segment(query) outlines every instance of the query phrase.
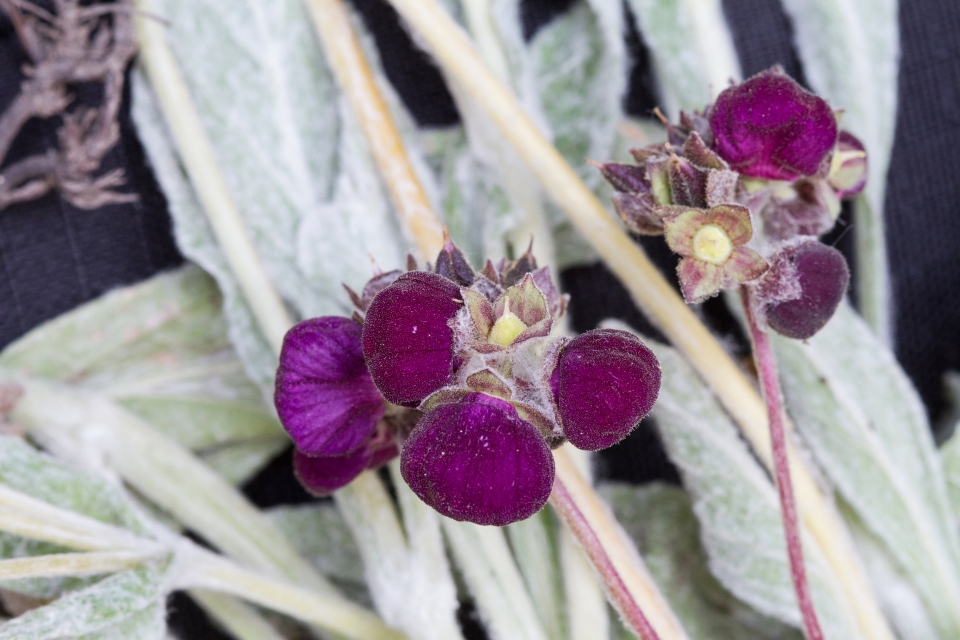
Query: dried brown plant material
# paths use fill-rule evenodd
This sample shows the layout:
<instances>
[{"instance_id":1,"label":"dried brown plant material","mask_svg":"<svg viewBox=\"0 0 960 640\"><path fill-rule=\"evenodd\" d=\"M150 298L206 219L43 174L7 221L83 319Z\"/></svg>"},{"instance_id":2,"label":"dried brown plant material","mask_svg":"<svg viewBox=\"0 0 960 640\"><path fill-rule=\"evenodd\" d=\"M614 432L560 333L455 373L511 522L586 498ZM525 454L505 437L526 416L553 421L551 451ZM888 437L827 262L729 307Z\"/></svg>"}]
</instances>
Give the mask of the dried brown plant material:
<instances>
[{"instance_id":1,"label":"dried brown plant material","mask_svg":"<svg viewBox=\"0 0 960 640\"><path fill-rule=\"evenodd\" d=\"M117 117L121 104L126 68L137 49L130 0L84 6L77 0L53 0L53 13L29 0L0 0L0 7L10 19L28 57L20 92L0 118L0 158L6 159L13 141L23 126L32 118L63 117L58 133L58 148L24 158L6 166L0 173L0 210L14 203L35 199L56 187L71 204L90 210L107 204L133 201L137 196L114 191L125 182L120 168L95 177L107 152L115 146L120 136ZM73 102L70 87L82 83L102 83L103 95L99 108L79 106L69 110Z\"/></svg>"}]
</instances>

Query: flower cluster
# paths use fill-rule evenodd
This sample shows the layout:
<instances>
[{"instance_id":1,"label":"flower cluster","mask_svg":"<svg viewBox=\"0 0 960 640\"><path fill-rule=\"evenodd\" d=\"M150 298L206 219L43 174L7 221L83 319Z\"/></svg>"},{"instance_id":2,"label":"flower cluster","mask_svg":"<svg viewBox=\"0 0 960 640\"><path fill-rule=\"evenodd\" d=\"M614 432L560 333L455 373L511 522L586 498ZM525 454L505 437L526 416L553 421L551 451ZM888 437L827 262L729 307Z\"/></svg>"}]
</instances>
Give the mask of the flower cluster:
<instances>
[{"instance_id":1,"label":"flower cluster","mask_svg":"<svg viewBox=\"0 0 960 640\"><path fill-rule=\"evenodd\" d=\"M365 469L376 467L399 455L402 477L419 497L446 517L487 525L505 525L531 516L543 507L553 487L555 469L551 450L566 441L584 450L600 450L622 440L651 409L660 388L660 369L654 354L631 333L599 329L571 338L552 335L552 329L565 311L567 300L554 287L548 268L538 268L530 251L514 261L489 262L476 273L453 244L447 241L433 269L377 274L358 295L348 289L356 309L352 318L324 317L301 322L284 337L274 397L279 417L296 444L295 470L303 485L323 496L348 483Z\"/></svg>"},{"instance_id":2,"label":"flower cluster","mask_svg":"<svg viewBox=\"0 0 960 640\"><path fill-rule=\"evenodd\" d=\"M600 169L616 191L613 204L629 229L643 235L665 235L669 247L683 257L677 268L682 291L687 302L700 302L726 288L747 285L752 289L758 313L775 331L801 340L812 336L829 320L846 291L850 275L842 254L816 240L835 225L842 201L862 191L868 174L865 147L852 135L838 128L838 116L824 100L810 94L776 67L722 92L703 112L681 113L679 124L667 124L668 143L631 150L638 165L606 163Z\"/></svg>"}]
</instances>

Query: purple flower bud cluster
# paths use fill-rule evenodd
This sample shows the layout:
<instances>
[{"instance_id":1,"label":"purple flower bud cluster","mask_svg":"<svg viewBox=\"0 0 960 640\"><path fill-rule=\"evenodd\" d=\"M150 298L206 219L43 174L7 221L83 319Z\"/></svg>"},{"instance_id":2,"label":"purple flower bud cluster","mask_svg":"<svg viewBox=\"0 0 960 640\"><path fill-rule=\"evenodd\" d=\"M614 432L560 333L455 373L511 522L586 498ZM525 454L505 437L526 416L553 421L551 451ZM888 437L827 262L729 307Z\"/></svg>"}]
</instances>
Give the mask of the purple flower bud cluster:
<instances>
[{"instance_id":1,"label":"purple flower bud cluster","mask_svg":"<svg viewBox=\"0 0 960 640\"><path fill-rule=\"evenodd\" d=\"M839 130L838 116L823 99L810 94L776 66L722 92L703 112L681 113L679 124L667 123L668 143L631 150L638 165L605 163L600 170L616 191L612 201L628 229L642 235L665 235L668 245L682 257L677 269L685 300L699 303L723 289L746 285L753 290L758 313L774 331L803 340L817 332L833 315L849 284L849 272L841 254L816 239L835 225L842 201L861 192L867 179L867 159L864 147L851 133Z\"/></svg>"},{"instance_id":2,"label":"purple flower bud cluster","mask_svg":"<svg viewBox=\"0 0 960 640\"><path fill-rule=\"evenodd\" d=\"M567 299L554 288L548 268L538 268L530 251L515 261L489 262L477 273L448 240L433 269L377 274L359 295L348 290L357 309L352 318L326 317L304 321L289 331L284 341L276 383L275 401L280 420L296 444L295 473L307 489L324 496L347 484L364 470L382 465L399 454L402 477L421 499L445 516L485 525L504 525L529 517L543 507L552 490L555 471L551 450L566 441L583 450L600 450L621 441L650 410L660 389L660 367L653 353L634 335L616 330L594 330L571 339L552 335L550 331L565 311Z\"/></svg>"}]
</instances>

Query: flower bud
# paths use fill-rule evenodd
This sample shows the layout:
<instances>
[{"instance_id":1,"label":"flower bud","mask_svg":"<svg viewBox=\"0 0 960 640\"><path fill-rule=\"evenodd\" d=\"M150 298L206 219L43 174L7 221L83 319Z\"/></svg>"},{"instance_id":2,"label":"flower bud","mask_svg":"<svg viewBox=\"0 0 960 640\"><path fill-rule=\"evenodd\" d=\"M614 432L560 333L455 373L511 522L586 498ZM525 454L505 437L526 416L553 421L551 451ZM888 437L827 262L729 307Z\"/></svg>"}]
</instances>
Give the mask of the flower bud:
<instances>
[{"instance_id":1,"label":"flower bud","mask_svg":"<svg viewBox=\"0 0 960 640\"><path fill-rule=\"evenodd\" d=\"M710 123L715 139L713 148L734 170L751 177L789 181L816 174L821 163L837 142L837 123L834 113L824 100L806 91L777 67L759 74L738 85L726 89L719 95L709 115Z\"/></svg>"},{"instance_id":2,"label":"flower bud","mask_svg":"<svg viewBox=\"0 0 960 640\"><path fill-rule=\"evenodd\" d=\"M422 500L442 514L453 519L484 525L504 526L531 516L544 506L552 489L555 471L553 457L540 431L531 424L519 418L516 410L509 402L480 393L471 393L455 403L442 404L426 413L411 433L401 452L401 473L408 485Z\"/></svg>"},{"instance_id":3,"label":"flower bud","mask_svg":"<svg viewBox=\"0 0 960 640\"><path fill-rule=\"evenodd\" d=\"M765 305L766 320L769 326L780 334L790 338L805 340L817 333L834 314L848 287L850 275L845 259L838 250L818 242L812 241L787 247L777 255L768 275L764 279L767 283L779 282L782 289L792 288L791 295L781 295L788 300L770 302ZM762 298L776 298L776 294L761 282Z\"/></svg>"},{"instance_id":4,"label":"flower bud","mask_svg":"<svg viewBox=\"0 0 960 640\"><path fill-rule=\"evenodd\" d=\"M573 339L563 346L549 381L564 435L573 445L581 449L594 451L606 448L625 438L653 406L660 389L661 371L656 357L636 336L622 331L602 329L587 332Z\"/></svg>"},{"instance_id":5,"label":"flower bud","mask_svg":"<svg viewBox=\"0 0 960 640\"><path fill-rule=\"evenodd\" d=\"M868 161L864 145L854 136L848 132L842 130L839 135L837 146L831 161L829 174L827 179L830 185L836 192L838 198L843 199L851 198L861 192L866 183L868 174Z\"/></svg>"},{"instance_id":6,"label":"flower bud","mask_svg":"<svg viewBox=\"0 0 960 640\"><path fill-rule=\"evenodd\" d=\"M361 328L350 319L338 317L321 317L299 323L286 334L281 351L274 398L280 421L300 450L309 455L337 456L353 451L371 436L384 412L385 404L366 367L361 347Z\"/></svg>"},{"instance_id":7,"label":"flower bud","mask_svg":"<svg viewBox=\"0 0 960 640\"><path fill-rule=\"evenodd\" d=\"M413 271L405 273L375 297L367 312L362 335L363 353L373 381L386 399L395 404L414 407L429 394L447 384L452 374L453 362L453 332L448 323L462 306L459 289L453 282L434 273Z\"/></svg>"}]
</instances>

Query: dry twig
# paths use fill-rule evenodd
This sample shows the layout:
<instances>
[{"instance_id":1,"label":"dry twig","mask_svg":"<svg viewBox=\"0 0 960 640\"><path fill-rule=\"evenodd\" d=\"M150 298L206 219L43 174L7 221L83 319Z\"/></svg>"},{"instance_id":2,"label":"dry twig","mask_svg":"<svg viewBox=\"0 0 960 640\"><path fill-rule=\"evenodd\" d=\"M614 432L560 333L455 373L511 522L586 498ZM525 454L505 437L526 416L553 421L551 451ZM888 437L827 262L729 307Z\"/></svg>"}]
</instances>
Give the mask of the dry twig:
<instances>
[{"instance_id":1,"label":"dry twig","mask_svg":"<svg viewBox=\"0 0 960 640\"><path fill-rule=\"evenodd\" d=\"M14 203L35 199L56 187L69 202L80 208L91 209L107 204L133 201L137 196L114 191L124 183L123 170L117 169L95 177L107 152L115 146L120 136L117 118L121 104L126 66L136 51L136 42L132 22L132 7L129 0L120 0L116 3L82 6L79 0L53 0L53 14L30 0L0 0L0 7L9 18L28 57L20 92L0 118L0 158L6 159L15 138L24 125L33 118L63 117L58 134L58 148L14 162L0 171L0 210ZM74 100L69 87L83 83L102 83L103 97L99 108L79 106L67 112Z\"/></svg>"}]
</instances>

